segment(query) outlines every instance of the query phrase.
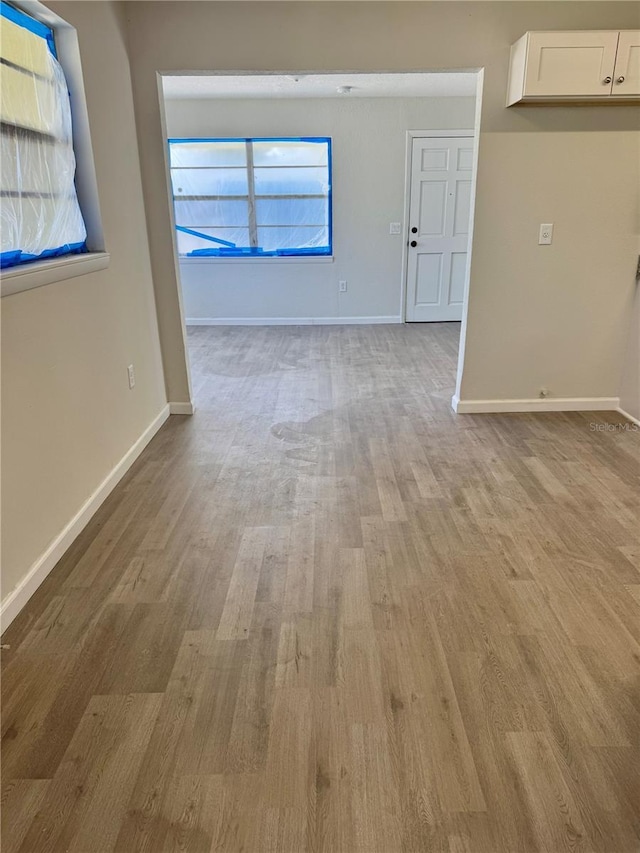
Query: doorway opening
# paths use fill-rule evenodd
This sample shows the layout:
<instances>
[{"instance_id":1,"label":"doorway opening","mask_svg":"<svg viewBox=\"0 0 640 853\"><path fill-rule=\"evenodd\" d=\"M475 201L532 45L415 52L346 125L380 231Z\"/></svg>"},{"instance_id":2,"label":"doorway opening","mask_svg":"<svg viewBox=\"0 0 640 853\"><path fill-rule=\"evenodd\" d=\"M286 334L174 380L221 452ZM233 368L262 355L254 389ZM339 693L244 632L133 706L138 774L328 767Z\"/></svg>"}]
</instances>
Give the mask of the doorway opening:
<instances>
[{"instance_id":1,"label":"doorway opening","mask_svg":"<svg viewBox=\"0 0 640 853\"><path fill-rule=\"evenodd\" d=\"M452 376L443 399L460 379L469 273L482 71L453 72L233 74L160 74L168 185L174 218L174 244L188 342L203 341L209 326L432 324L446 322L461 325L440 335L455 340L459 378ZM323 144L327 154L321 163L316 160Z\"/></svg>"}]
</instances>

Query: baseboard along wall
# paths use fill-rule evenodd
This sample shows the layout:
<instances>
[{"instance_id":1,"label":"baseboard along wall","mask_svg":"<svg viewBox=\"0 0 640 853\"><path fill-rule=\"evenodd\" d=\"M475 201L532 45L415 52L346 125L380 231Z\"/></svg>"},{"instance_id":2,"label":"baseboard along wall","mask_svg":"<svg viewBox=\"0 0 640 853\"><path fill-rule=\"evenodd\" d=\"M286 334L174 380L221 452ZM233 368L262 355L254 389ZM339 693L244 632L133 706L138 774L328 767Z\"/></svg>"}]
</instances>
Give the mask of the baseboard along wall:
<instances>
[{"instance_id":1,"label":"baseboard along wall","mask_svg":"<svg viewBox=\"0 0 640 853\"><path fill-rule=\"evenodd\" d=\"M575 411L619 411L620 401L618 397L572 398L553 398L509 399L463 400L454 395L452 399L452 409L459 414L548 412Z\"/></svg>"},{"instance_id":2,"label":"baseboard along wall","mask_svg":"<svg viewBox=\"0 0 640 853\"><path fill-rule=\"evenodd\" d=\"M45 551L33 564L19 584L7 595L0 605L0 630L5 630L15 618L94 515L168 418L170 414L170 407L168 403L160 412L87 500L76 514L56 537Z\"/></svg>"},{"instance_id":3,"label":"baseboard along wall","mask_svg":"<svg viewBox=\"0 0 640 853\"><path fill-rule=\"evenodd\" d=\"M202 317L185 319L185 325L190 326L264 326L287 325L344 325L367 324L398 324L404 322L399 314L390 316L368 316L346 317L320 317L316 318L306 317L291 318L287 317L251 318L212 318Z\"/></svg>"}]
</instances>

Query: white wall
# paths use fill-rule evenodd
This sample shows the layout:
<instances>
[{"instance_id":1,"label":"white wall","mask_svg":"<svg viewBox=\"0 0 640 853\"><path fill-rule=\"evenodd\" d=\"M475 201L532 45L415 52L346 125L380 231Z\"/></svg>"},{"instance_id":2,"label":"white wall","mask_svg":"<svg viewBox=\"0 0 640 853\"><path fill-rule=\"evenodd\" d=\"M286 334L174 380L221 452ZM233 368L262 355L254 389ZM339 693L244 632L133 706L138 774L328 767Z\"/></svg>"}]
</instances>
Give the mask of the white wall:
<instances>
[{"instance_id":1,"label":"white wall","mask_svg":"<svg viewBox=\"0 0 640 853\"><path fill-rule=\"evenodd\" d=\"M122 11L118 4L51 3L50 8L78 29L105 240L112 259L108 269L2 298L2 597L3 603L120 460L163 409L166 403L142 194L128 60L124 43ZM135 364L137 383L133 392L127 386L127 364Z\"/></svg>"},{"instance_id":2,"label":"white wall","mask_svg":"<svg viewBox=\"0 0 640 853\"><path fill-rule=\"evenodd\" d=\"M634 274L640 244L636 213L640 171L640 135L639 131L590 130L540 133L495 133L480 152L472 274L469 302L469 324L461 399L536 399L542 385L556 398L617 398L635 289ZM537 246L539 224L554 222L553 245Z\"/></svg>"},{"instance_id":3,"label":"white wall","mask_svg":"<svg viewBox=\"0 0 640 853\"><path fill-rule=\"evenodd\" d=\"M127 3L132 73L152 257L168 385L174 401L188 397L178 288L172 257L172 230L164 174L164 148L155 72L245 70L284 72L336 70L373 71L484 68L477 212L471 268L471 290L461 392L464 400L536 398L543 384L557 397L617 397L635 285L633 278L639 243L636 216L630 215L637 197L638 167L638 106L505 106L510 45L527 30L639 28L639 4L630 2L463 2L250 3L155 2ZM553 247L537 247L538 224L556 222Z\"/></svg>"},{"instance_id":4,"label":"white wall","mask_svg":"<svg viewBox=\"0 0 640 853\"><path fill-rule=\"evenodd\" d=\"M272 259L250 262L188 259L180 262L185 317L189 319L212 318L325 318L373 317L399 321L401 314L402 247L407 235L389 235L389 222L404 220L406 130L474 128L475 98L370 99L344 98L281 100L166 100L167 130L170 136L328 136L332 137L333 175L333 264L322 261L282 262ZM338 280L347 280L347 293L338 293Z\"/></svg>"}]
</instances>

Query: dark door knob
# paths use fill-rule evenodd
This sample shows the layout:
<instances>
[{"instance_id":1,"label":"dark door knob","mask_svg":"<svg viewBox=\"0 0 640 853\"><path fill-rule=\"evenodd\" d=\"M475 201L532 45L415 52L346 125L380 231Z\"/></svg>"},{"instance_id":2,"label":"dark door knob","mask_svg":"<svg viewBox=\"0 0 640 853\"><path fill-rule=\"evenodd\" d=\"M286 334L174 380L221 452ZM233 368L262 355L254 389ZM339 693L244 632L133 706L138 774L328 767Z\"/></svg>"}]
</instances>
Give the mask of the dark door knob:
<instances>
[{"instance_id":1,"label":"dark door knob","mask_svg":"<svg viewBox=\"0 0 640 853\"><path fill-rule=\"evenodd\" d=\"M413 240L410 242L410 246L412 247L416 247L417 245L417 241Z\"/></svg>"},{"instance_id":2,"label":"dark door knob","mask_svg":"<svg viewBox=\"0 0 640 853\"><path fill-rule=\"evenodd\" d=\"M416 234L418 231L417 227L412 227L411 229L411 233Z\"/></svg>"}]
</instances>

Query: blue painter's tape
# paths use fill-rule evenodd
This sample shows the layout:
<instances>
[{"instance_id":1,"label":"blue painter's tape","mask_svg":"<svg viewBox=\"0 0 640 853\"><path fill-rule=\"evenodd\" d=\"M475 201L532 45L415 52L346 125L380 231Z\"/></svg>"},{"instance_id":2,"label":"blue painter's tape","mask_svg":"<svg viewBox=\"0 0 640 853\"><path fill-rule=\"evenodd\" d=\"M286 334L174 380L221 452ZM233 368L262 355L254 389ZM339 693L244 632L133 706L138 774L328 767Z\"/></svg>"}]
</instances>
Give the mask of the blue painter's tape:
<instances>
[{"instance_id":1,"label":"blue painter's tape","mask_svg":"<svg viewBox=\"0 0 640 853\"><path fill-rule=\"evenodd\" d=\"M270 254L287 257L292 256L327 256L332 254L331 246L324 246L324 247L280 249Z\"/></svg>"},{"instance_id":2,"label":"blue painter's tape","mask_svg":"<svg viewBox=\"0 0 640 853\"><path fill-rule=\"evenodd\" d=\"M190 137L186 138L168 138L168 144L177 144L211 142L297 142L325 144L331 141L329 137L228 137Z\"/></svg>"},{"instance_id":3,"label":"blue painter's tape","mask_svg":"<svg viewBox=\"0 0 640 853\"><path fill-rule=\"evenodd\" d=\"M236 244L200 232L183 226L176 225L176 230L183 232L226 247L232 248L236 249Z\"/></svg>"},{"instance_id":4,"label":"blue painter's tape","mask_svg":"<svg viewBox=\"0 0 640 853\"><path fill-rule=\"evenodd\" d=\"M46 25L12 6L4 0L0 1L0 16L5 18L39 36L44 39L47 43L51 53L57 58L53 30Z\"/></svg>"},{"instance_id":5,"label":"blue painter's tape","mask_svg":"<svg viewBox=\"0 0 640 853\"><path fill-rule=\"evenodd\" d=\"M242 257L256 255L261 255L264 253L259 248L245 247L236 247L232 248L210 248L193 250L187 254L187 257Z\"/></svg>"},{"instance_id":6,"label":"blue painter's tape","mask_svg":"<svg viewBox=\"0 0 640 853\"><path fill-rule=\"evenodd\" d=\"M245 142L249 140L247 138L235 137L209 138L207 137L200 137L196 138L169 138L167 143L171 144L198 143L205 142Z\"/></svg>"},{"instance_id":7,"label":"blue painter's tape","mask_svg":"<svg viewBox=\"0 0 640 853\"><path fill-rule=\"evenodd\" d=\"M86 253L88 250L86 241L76 243L68 244L50 249L48 249L37 255L27 253L20 250L14 250L6 252L0 254L0 268L7 268L34 261L74 254Z\"/></svg>"},{"instance_id":8,"label":"blue painter's tape","mask_svg":"<svg viewBox=\"0 0 640 853\"><path fill-rule=\"evenodd\" d=\"M14 250L0 253L0 268L5 268L16 265L20 262L21 252L20 250Z\"/></svg>"},{"instance_id":9,"label":"blue painter's tape","mask_svg":"<svg viewBox=\"0 0 640 853\"><path fill-rule=\"evenodd\" d=\"M231 258L254 257L294 257L327 256L331 256L331 246L324 247L280 249L272 251L265 251L259 247L211 248L193 250L187 253L186 257L223 257Z\"/></svg>"}]
</instances>

